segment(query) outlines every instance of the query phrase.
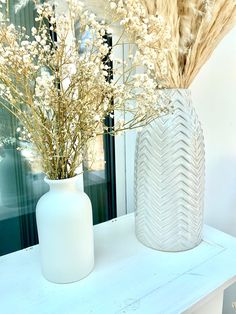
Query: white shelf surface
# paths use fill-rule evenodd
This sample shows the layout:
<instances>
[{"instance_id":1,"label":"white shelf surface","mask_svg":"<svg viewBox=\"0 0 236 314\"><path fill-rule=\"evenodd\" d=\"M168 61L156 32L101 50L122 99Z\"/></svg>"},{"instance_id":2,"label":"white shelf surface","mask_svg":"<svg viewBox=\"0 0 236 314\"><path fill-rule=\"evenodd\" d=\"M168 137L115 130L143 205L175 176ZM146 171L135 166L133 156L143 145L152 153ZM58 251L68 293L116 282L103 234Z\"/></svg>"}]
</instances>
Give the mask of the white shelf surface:
<instances>
[{"instance_id":1,"label":"white shelf surface","mask_svg":"<svg viewBox=\"0 0 236 314\"><path fill-rule=\"evenodd\" d=\"M134 228L134 215L130 214L94 227L95 237L95 267L92 273L86 278L76 283L61 285L48 282L41 276L39 261L39 247L36 246L0 257L0 313L5 314L85 314L89 313L100 314L127 313L152 314L205 313L203 309L206 304L217 303L218 298L222 298L224 289L236 281L236 239L208 226L204 227L204 241L197 247L186 252L174 253L159 252L144 246L135 239ZM207 314L219 314L216 310L212 313L208 310Z\"/></svg>"}]
</instances>

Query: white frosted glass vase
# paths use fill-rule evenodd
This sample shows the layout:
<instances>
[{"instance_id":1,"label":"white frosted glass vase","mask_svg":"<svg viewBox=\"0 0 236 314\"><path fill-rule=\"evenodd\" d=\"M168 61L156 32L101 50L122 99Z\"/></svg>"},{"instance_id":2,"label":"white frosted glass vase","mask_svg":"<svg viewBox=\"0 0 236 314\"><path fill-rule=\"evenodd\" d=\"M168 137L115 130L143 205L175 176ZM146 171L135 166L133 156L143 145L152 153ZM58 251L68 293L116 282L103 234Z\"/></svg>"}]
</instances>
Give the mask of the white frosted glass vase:
<instances>
[{"instance_id":1,"label":"white frosted glass vase","mask_svg":"<svg viewBox=\"0 0 236 314\"><path fill-rule=\"evenodd\" d=\"M36 212L37 224L39 239L40 254L42 273L47 280L57 283L67 283L77 281L87 276L92 271L94 264L94 249L93 232L92 209L91 203L89 198L83 191L78 188L76 184L78 176L69 179L57 180L44 179L50 185L50 190L40 198L37 205Z\"/></svg>"},{"instance_id":2,"label":"white frosted glass vase","mask_svg":"<svg viewBox=\"0 0 236 314\"><path fill-rule=\"evenodd\" d=\"M167 251L181 251L190 249L196 246L201 242L203 222L204 190L205 176L205 163L204 140L202 128L192 104L190 91L185 89L170 89L165 91L166 95L172 103L174 107L174 113L157 119L147 126L138 134L136 146L135 171L135 222L136 236L144 245L158 250Z\"/></svg>"}]
</instances>

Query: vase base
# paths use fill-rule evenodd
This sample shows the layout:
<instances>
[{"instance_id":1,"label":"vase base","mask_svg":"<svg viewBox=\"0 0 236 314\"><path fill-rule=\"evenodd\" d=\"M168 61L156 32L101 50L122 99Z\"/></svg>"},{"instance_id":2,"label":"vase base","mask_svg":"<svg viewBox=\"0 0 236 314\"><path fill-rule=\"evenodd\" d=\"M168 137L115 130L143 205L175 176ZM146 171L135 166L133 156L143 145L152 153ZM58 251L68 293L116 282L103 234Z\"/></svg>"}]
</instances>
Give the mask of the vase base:
<instances>
[{"instance_id":1,"label":"vase base","mask_svg":"<svg viewBox=\"0 0 236 314\"><path fill-rule=\"evenodd\" d=\"M139 242L145 246L149 248L157 251L164 252L174 253L187 251L195 248L199 245L201 244L202 240L201 238L198 242L197 242L191 245L185 246L181 245L174 247L175 246L167 247L162 247L158 245L152 244L148 241L145 240L138 236L137 232L136 235L136 237Z\"/></svg>"},{"instance_id":2,"label":"vase base","mask_svg":"<svg viewBox=\"0 0 236 314\"><path fill-rule=\"evenodd\" d=\"M94 268L94 263L93 266L85 273L82 275L74 277L76 278L64 279L60 279L50 276L46 275L42 270L43 277L48 281L55 284L68 284L77 282L85 278L92 272Z\"/></svg>"}]
</instances>

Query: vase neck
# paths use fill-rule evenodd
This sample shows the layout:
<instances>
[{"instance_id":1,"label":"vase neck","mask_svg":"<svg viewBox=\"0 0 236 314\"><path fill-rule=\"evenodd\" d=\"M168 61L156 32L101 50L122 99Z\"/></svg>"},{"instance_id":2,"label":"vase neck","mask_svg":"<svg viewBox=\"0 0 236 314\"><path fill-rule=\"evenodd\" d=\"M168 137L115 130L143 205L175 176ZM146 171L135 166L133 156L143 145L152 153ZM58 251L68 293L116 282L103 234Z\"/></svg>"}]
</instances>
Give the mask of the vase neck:
<instances>
[{"instance_id":1,"label":"vase neck","mask_svg":"<svg viewBox=\"0 0 236 314\"><path fill-rule=\"evenodd\" d=\"M175 108L173 109L187 107L192 107L192 101L191 90L189 89L181 89L175 88L177 89L164 89L163 92L163 98L165 103L167 102Z\"/></svg>"},{"instance_id":2,"label":"vase neck","mask_svg":"<svg viewBox=\"0 0 236 314\"><path fill-rule=\"evenodd\" d=\"M164 94L170 97L175 97L179 96L192 98L191 97L191 91L190 89L178 88L174 88L172 89L163 89Z\"/></svg>"},{"instance_id":3,"label":"vase neck","mask_svg":"<svg viewBox=\"0 0 236 314\"><path fill-rule=\"evenodd\" d=\"M79 175L76 176L71 178L58 180L51 180L47 178L44 179L47 184L49 185L50 189L50 191L68 191L66 192L73 191L81 191L81 190L78 186Z\"/></svg>"}]
</instances>

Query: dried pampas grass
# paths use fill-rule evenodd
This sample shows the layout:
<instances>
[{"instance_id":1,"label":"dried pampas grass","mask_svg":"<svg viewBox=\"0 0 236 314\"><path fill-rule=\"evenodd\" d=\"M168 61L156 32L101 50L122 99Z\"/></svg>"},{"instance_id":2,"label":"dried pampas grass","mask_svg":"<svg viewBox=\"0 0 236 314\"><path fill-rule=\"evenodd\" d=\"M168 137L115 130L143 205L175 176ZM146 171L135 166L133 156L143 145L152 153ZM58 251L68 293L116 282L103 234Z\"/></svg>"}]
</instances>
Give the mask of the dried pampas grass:
<instances>
[{"instance_id":1,"label":"dried pampas grass","mask_svg":"<svg viewBox=\"0 0 236 314\"><path fill-rule=\"evenodd\" d=\"M143 19L143 14L138 17L138 10L133 8L139 5L146 11L146 16L147 20L154 16L158 16L162 17L167 31L170 32L170 39L168 43L163 40L157 32L156 35L158 39L155 43L155 47L151 47L156 51L156 56L155 63L159 65L158 54L162 53L162 61L168 66L168 73L164 77L162 72L158 72L158 66L155 66L155 78L166 88L188 88L203 65L209 58L215 48L221 40L234 25L236 21L236 1L232 0L125 0L121 1L111 0L107 0L111 2L115 3L113 12L114 16L124 19L122 24L132 36L140 41L140 33L133 31L130 26L133 20L138 18L141 22L147 25L149 23ZM163 52L165 55L165 60L163 60ZM153 31L149 27L149 32ZM169 44L169 49L165 49Z\"/></svg>"},{"instance_id":2,"label":"dried pampas grass","mask_svg":"<svg viewBox=\"0 0 236 314\"><path fill-rule=\"evenodd\" d=\"M157 13L163 16L167 23L172 28L172 39L175 43L177 49L179 78L180 87L184 88L189 87L203 65L207 61L218 44L231 28L235 25L236 19L236 2L232 0L157 0L143 0L143 4L146 8L148 14L156 15ZM176 57L176 53L168 54L168 58L175 59Z\"/></svg>"}]
</instances>

